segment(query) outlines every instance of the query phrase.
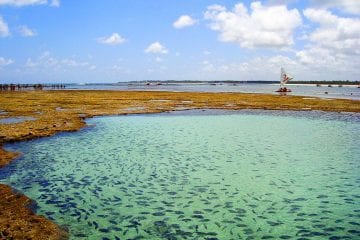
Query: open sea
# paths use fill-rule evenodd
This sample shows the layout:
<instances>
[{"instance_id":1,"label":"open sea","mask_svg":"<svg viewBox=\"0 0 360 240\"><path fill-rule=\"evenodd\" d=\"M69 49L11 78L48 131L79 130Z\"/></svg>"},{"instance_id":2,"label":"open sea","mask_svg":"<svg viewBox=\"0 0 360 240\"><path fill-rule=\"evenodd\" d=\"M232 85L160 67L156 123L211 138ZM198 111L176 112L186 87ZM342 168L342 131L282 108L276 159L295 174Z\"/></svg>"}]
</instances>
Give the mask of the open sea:
<instances>
[{"instance_id":1,"label":"open sea","mask_svg":"<svg viewBox=\"0 0 360 240\"><path fill-rule=\"evenodd\" d=\"M6 145L7 150L23 152L22 156L0 171L0 182L10 185L37 201L37 212L68 228L72 239L273 239L360 239L360 115L347 113L258 111L216 111L206 110L158 114L118 116L93 118L87 121L89 126L75 133L63 133L50 137Z\"/></svg>"},{"instance_id":2,"label":"open sea","mask_svg":"<svg viewBox=\"0 0 360 240\"><path fill-rule=\"evenodd\" d=\"M195 83L183 83L179 84L169 83L164 83L160 85L153 84L148 86L143 83L142 84L136 83L128 84L130 83L119 83L117 84L89 84L67 85L65 89L90 90L108 90L149 91L164 91L187 92L234 92L253 93L280 94L274 91L279 90L279 84L268 84L246 83L239 83L235 84L231 83L219 83L215 84ZM339 98L360 100L360 89L353 85L342 85L342 88L337 85L330 85L333 87L328 87L328 85L323 85L319 87L310 84L296 85L289 84L287 87L291 89L292 93L286 93L289 95L305 96L325 98Z\"/></svg>"}]
</instances>

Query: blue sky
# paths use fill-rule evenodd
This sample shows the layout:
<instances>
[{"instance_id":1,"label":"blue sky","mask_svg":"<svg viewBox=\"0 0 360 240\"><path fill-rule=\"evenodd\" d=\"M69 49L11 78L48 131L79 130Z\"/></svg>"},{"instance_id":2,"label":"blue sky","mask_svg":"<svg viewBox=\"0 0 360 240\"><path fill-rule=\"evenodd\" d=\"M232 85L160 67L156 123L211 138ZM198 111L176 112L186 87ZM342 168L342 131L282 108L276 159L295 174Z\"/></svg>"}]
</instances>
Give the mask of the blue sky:
<instances>
[{"instance_id":1,"label":"blue sky","mask_svg":"<svg viewBox=\"0 0 360 240\"><path fill-rule=\"evenodd\" d=\"M360 0L310 0L306 1L294 0L245 1L201 0L188 1L178 0L105 0L101 1L89 0L0 0L0 82L28 83L33 82L99 82L112 82L142 80L278 80L280 67L284 67L299 80L360 80Z\"/></svg>"}]
</instances>

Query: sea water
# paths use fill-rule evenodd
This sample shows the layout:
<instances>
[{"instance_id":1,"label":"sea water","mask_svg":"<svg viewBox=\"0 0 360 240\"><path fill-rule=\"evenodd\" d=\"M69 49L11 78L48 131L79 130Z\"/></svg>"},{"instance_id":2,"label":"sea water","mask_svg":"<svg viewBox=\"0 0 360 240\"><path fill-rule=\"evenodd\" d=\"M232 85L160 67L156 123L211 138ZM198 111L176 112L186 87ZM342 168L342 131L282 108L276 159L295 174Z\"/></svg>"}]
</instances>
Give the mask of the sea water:
<instances>
[{"instance_id":1,"label":"sea water","mask_svg":"<svg viewBox=\"0 0 360 240\"><path fill-rule=\"evenodd\" d=\"M37 201L38 206L37 213L43 215L68 228L72 239L344 239L360 239L360 116L355 114L339 114L316 112L241 111L236 113L226 112L208 112L203 113L144 115L93 118L87 121L90 126L76 133L64 133L48 138L7 145L8 150L23 152L23 156L4 168L0 169L0 182L10 185Z\"/></svg>"},{"instance_id":2,"label":"sea water","mask_svg":"<svg viewBox=\"0 0 360 240\"><path fill-rule=\"evenodd\" d=\"M112 84L97 84L75 85L68 85L65 89L72 90L108 90L143 91L163 91L186 92L228 92L251 93L262 93L280 95L275 91L279 89L279 84L244 83L240 83L236 84L232 83L219 83L215 84L201 83L164 83L159 85L132 84L125 82L124 83ZM305 96L325 98L329 99L332 98L336 98L360 100L360 87L345 85L341 87L334 85L330 87L323 85L319 87L309 84L289 84L287 87L293 91L286 94L288 95Z\"/></svg>"}]
</instances>

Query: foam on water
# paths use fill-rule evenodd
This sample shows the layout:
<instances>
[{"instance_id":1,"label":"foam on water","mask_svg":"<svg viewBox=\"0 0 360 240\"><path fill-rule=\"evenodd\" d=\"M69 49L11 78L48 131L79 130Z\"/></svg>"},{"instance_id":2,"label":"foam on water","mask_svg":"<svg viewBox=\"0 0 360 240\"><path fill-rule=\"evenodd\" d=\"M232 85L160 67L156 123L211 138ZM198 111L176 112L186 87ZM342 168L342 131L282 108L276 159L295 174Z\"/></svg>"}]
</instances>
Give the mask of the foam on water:
<instances>
[{"instance_id":1,"label":"foam on water","mask_svg":"<svg viewBox=\"0 0 360 240\"><path fill-rule=\"evenodd\" d=\"M280 112L245 111L240 114L193 114L189 115L169 114L93 118L87 122L96 125L76 133L65 133L49 138L8 145L6 149L24 152L24 156L0 170L0 181L15 187L38 202L38 214L42 214L69 228L72 239L299 239L337 239L341 237L354 239L360 237L360 150L359 146L360 126L359 116L352 114L332 114L308 112L289 112L284 114Z\"/></svg>"}]
</instances>

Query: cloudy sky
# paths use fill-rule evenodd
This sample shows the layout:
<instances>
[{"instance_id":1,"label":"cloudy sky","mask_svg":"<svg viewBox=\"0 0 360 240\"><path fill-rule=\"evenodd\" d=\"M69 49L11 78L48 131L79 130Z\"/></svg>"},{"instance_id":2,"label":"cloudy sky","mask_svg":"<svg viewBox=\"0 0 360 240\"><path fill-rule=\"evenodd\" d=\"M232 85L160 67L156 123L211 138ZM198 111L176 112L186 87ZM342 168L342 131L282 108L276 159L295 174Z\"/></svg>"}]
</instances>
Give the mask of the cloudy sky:
<instances>
[{"instance_id":1,"label":"cloudy sky","mask_svg":"<svg viewBox=\"0 0 360 240\"><path fill-rule=\"evenodd\" d=\"M157 80L278 80L280 67L284 67L299 80L360 80L360 0L273 0L251 1L208 0L63 0L0 0L0 83L9 82L23 83L38 82L114 82L150 79Z\"/></svg>"}]
</instances>

